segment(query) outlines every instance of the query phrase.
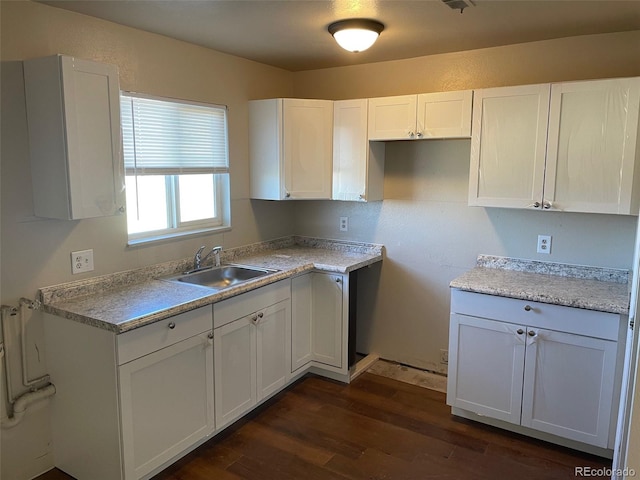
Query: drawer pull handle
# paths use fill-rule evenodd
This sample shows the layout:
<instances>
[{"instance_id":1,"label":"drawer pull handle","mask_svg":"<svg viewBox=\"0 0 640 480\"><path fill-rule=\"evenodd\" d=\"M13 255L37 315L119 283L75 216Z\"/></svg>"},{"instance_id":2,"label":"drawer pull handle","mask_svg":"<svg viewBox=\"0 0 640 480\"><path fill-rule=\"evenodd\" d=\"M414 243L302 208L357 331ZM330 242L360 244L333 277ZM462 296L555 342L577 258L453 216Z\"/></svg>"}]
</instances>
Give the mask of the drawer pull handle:
<instances>
[{"instance_id":1,"label":"drawer pull handle","mask_svg":"<svg viewBox=\"0 0 640 480\"><path fill-rule=\"evenodd\" d=\"M530 330L529 332L528 330L528 334L530 337L534 337L536 334L536 332L532 330Z\"/></svg>"},{"instance_id":2,"label":"drawer pull handle","mask_svg":"<svg viewBox=\"0 0 640 480\"><path fill-rule=\"evenodd\" d=\"M517 332L518 335L522 335L524 332L524 330L522 329L518 329Z\"/></svg>"},{"instance_id":3,"label":"drawer pull handle","mask_svg":"<svg viewBox=\"0 0 640 480\"><path fill-rule=\"evenodd\" d=\"M526 305L524 308L525 311L531 311L532 309L530 305Z\"/></svg>"},{"instance_id":4,"label":"drawer pull handle","mask_svg":"<svg viewBox=\"0 0 640 480\"><path fill-rule=\"evenodd\" d=\"M174 322L170 322L168 325L169 329L174 329L176 325Z\"/></svg>"}]
</instances>

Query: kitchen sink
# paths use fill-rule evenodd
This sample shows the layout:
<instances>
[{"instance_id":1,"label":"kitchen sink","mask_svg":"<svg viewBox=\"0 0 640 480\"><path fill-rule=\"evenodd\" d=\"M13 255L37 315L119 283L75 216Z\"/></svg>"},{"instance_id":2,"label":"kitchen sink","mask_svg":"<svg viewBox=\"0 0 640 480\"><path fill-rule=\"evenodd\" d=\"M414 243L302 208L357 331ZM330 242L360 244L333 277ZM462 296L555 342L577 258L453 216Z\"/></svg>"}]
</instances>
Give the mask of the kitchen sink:
<instances>
[{"instance_id":1,"label":"kitchen sink","mask_svg":"<svg viewBox=\"0 0 640 480\"><path fill-rule=\"evenodd\" d=\"M277 270L258 267L241 265L225 265L218 267L213 267L195 272L167 278L166 280L177 282L193 284L216 289L222 289L237 285L247 281L277 272Z\"/></svg>"}]
</instances>

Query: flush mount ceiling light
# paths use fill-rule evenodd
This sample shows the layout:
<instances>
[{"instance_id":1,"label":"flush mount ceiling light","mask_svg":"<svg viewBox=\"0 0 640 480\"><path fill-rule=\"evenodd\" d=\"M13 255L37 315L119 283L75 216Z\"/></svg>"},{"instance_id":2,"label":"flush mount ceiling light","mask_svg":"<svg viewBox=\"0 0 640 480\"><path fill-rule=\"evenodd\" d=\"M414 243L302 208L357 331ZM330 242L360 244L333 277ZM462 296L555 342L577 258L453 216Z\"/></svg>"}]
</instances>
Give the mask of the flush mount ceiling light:
<instances>
[{"instance_id":1,"label":"flush mount ceiling light","mask_svg":"<svg viewBox=\"0 0 640 480\"><path fill-rule=\"evenodd\" d=\"M367 49L373 45L384 28L383 24L377 21L368 19L348 19L332 23L328 27L328 31L342 48L351 52L361 52Z\"/></svg>"}]
</instances>

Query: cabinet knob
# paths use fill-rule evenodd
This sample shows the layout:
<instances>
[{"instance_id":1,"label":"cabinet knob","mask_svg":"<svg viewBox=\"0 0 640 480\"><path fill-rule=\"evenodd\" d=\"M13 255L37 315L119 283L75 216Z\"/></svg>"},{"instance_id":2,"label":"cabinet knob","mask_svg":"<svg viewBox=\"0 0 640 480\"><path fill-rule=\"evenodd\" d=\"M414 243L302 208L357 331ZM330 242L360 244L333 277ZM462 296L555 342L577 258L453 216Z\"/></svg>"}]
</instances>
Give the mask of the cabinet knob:
<instances>
[{"instance_id":1,"label":"cabinet knob","mask_svg":"<svg viewBox=\"0 0 640 480\"><path fill-rule=\"evenodd\" d=\"M412 138L416 135L415 134L413 131L409 131L408 134L409 137Z\"/></svg>"},{"instance_id":2,"label":"cabinet knob","mask_svg":"<svg viewBox=\"0 0 640 480\"><path fill-rule=\"evenodd\" d=\"M417 132L417 134L416 134L418 138L422 138L423 137L423 133L421 132Z\"/></svg>"},{"instance_id":3,"label":"cabinet knob","mask_svg":"<svg viewBox=\"0 0 640 480\"><path fill-rule=\"evenodd\" d=\"M257 314L257 316L259 319L263 318L264 314L265 313L261 312Z\"/></svg>"},{"instance_id":4,"label":"cabinet knob","mask_svg":"<svg viewBox=\"0 0 640 480\"><path fill-rule=\"evenodd\" d=\"M522 329L518 329L517 332L518 335L522 335L524 332L524 330Z\"/></svg>"},{"instance_id":5,"label":"cabinet knob","mask_svg":"<svg viewBox=\"0 0 640 480\"><path fill-rule=\"evenodd\" d=\"M290 198L291 194L288 192L285 193L285 198Z\"/></svg>"},{"instance_id":6,"label":"cabinet knob","mask_svg":"<svg viewBox=\"0 0 640 480\"><path fill-rule=\"evenodd\" d=\"M361 200L365 198L365 195L364 194L360 194L359 197Z\"/></svg>"},{"instance_id":7,"label":"cabinet knob","mask_svg":"<svg viewBox=\"0 0 640 480\"><path fill-rule=\"evenodd\" d=\"M552 203L548 201L544 201L543 204L543 208L546 209L551 209L552 207Z\"/></svg>"},{"instance_id":8,"label":"cabinet knob","mask_svg":"<svg viewBox=\"0 0 640 480\"><path fill-rule=\"evenodd\" d=\"M340 279L339 277L335 279L336 283L341 283L341 277Z\"/></svg>"},{"instance_id":9,"label":"cabinet knob","mask_svg":"<svg viewBox=\"0 0 640 480\"><path fill-rule=\"evenodd\" d=\"M210 332L207 336L208 339L212 340L214 337L214 336L213 332Z\"/></svg>"},{"instance_id":10,"label":"cabinet knob","mask_svg":"<svg viewBox=\"0 0 640 480\"><path fill-rule=\"evenodd\" d=\"M120 206L118 209L118 210L120 213L124 213L125 211L125 206Z\"/></svg>"},{"instance_id":11,"label":"cabinet knob","mask_svg":"<svg viewBox=\"0 0 640 480\"><path fill-rule=\"evenodd\" d=\"M253 315L251 319L251 321L255 323L257 321L258 317L258 315Z\"/></svg>"},{"instance_id":12,"label":"cabinet knob","mask_svg":"<svg viewBox=\"0 0 640 480\"><path fill-rule=\"evenodd\" d=\"M536 332L532 330L530 330L529 329L528 334L530 337L534 337L536 334Z\"/></svg>"},{"instance_id":13,"label":"cabinet knob","mask_svg":"<svg viewBox=\"0 0 640 480\"><path fill-rule=\"evenodd\" d=\"M170 322L168 325L169 330L170 329L174 329L176 325L174 322Z\"/></svg>"},{"instance_id":14,"label":"cabinet knob","mask_svg":"<svg viewBox=\"0 0 640 480\"><path fill-rule=\"evenodd\" d=\"M540 208L541 205L539 201L538 203L537 201L530 205L534 208Z\"/></svg>"},{"instance_id":15,"label":"cabinet knob","mask_svg":"<svg viewBox=\"0 0 640 480\"><path fill-rule=\"evenodd\" d=\"M525 305L524 310L527 311L527 312L532 310L531 306L529 305Z\"/></svg>"}]
</instances>

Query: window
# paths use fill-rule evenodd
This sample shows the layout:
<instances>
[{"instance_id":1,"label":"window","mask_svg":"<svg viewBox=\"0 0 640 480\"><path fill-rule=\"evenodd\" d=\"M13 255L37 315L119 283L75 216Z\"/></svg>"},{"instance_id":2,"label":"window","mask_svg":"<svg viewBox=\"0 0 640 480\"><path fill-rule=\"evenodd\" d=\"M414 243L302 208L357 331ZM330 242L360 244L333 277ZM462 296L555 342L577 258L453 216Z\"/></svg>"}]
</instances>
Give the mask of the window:
<instances>
[{"instance_id":1,"label":"window","mask_svg":"<svg viewBox=\"0 0 640 480\"><path fill-rule=\"evenodd\" d=\"M129 244L137 243L229 227L229 185L227 111L226 107L164 98L157 98L122 92L121 97L121 117L126 186L127 217Z\"/></svg>"}]
</instances>

